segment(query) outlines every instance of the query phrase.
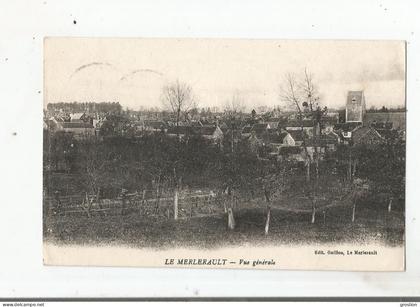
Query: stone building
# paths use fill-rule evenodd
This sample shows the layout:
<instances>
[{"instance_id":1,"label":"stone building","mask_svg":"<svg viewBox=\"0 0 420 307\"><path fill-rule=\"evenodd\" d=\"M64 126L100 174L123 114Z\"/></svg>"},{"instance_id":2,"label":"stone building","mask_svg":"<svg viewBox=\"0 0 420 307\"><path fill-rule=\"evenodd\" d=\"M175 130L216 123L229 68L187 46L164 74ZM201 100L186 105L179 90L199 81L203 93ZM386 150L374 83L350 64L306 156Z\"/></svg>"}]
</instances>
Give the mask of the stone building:
<instances>
[{"instance_id":1,"label":"stone building","mask_svg":"<svg viewBox=\"0 0 420 307\"><path fill-rule=\"evenodd\" d=\"M358 122L363 123L364 118L366 111L366 104L365 100L364 93L363 91L349 91L348 93L346 105L346 122Z\"/></svg>"}]
</instances>

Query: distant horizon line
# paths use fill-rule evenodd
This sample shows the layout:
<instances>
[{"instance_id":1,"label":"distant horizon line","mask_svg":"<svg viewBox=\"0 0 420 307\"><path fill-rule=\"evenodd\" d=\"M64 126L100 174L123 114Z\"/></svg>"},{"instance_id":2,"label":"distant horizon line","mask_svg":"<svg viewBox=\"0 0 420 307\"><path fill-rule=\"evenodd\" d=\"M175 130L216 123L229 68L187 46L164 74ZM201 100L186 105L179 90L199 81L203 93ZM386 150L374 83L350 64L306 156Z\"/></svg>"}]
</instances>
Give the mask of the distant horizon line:
<instances>
[{"instance_id":1,"label":"distant horizon line","mask_svg":"<svg viewBox=\"0 0 420 307\"><path fill-rule=\"evenodd\" d=\"M44 105L43 109L47 110L48 105L53 104L51 105L63 103L68 104L88 104L90 103L95 104L106 103L110 104L115 103L120 105L124 110L141 112L142 111L149 111L153 110L154 112L158 111L159 112L169 111L157 106L149 107L140 106L137 110L131 107L125 106L118 101L102 101L98 102L94 101L86 101L82 102L78 101L60 101L58 102L50 102ZM282 105L271 105L273 106L265 105L260 105L250 109L249 111L239 112L237 113L244 113L251 112L254 110L262 108L266 108L269 110L273 110L279 108L283 111L293 111L293 108L285 107ZM378 107L375 105L369 106L371 107L366 106L366 110L379 110L384 107L387 109L404 109L406 112L406 104L402 105L398 105L392 106L383 105ZM223 107L216 106L200 106L196 107L197 110L206 109L215 109L220 110L217 112L223 112ZM345 110L346 106L345 103L343 106L337 107L328 107L328 105L323 105L326 106L328 110ZM247 109L249 107L244 107Z\"/></svg>"}]
</instances>

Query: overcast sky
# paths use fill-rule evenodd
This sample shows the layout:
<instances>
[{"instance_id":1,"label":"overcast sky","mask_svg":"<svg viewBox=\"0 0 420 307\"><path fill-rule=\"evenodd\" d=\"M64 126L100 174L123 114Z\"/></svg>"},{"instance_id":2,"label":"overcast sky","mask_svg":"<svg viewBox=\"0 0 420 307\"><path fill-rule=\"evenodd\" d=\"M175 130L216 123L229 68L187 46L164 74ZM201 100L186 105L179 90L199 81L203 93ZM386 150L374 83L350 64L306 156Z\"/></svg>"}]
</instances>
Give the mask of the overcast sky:
<instances>
[{"instance_id":1,"label":"overcast sky","mask_svg":"<svg viewBox=\"0 0 420 307\"><path fill-rule=\"evenodd\" d=\"M344 107L348 90L364 90L368 109L372 106L403 106L405 102L405 46L403 42L391 41L326 41L260 40L152 39L111 39L47 38L44 47L45 64L44 105L52 102L95 101L119 101L122 106L137 110L142 107L162 107L160 96L164 84L177 79L190 84L199 101L199 107L215 106L222 107L234 95L240 95L249 109L264 105L271 106L286 106L279 97L279 89L286 73L301 74L306 67L313 75L319 90L322 104L331 108Z\"/></svg>"}]
</instances>

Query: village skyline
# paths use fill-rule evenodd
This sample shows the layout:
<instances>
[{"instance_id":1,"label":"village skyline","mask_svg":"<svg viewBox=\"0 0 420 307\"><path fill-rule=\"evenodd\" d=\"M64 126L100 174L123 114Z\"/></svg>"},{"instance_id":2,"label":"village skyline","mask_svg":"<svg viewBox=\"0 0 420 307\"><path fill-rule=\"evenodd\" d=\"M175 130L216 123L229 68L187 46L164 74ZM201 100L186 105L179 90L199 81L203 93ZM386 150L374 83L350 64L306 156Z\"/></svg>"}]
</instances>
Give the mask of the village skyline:
<instances>
[{"instance_id":1,"label":"village skyline","mask_svg":"<svg viewBox=\"0 0 420 307\"><path fill-rule=\"evenodd\" d=\"M305 41L182 39L94 39L53 38L45 40L45 78L43 124L43 233L45 246L76 244L87 246L129 246L148 254L138 265L167 265L169 254L181 247L201 254L236 247L242 259L249 254L258 254L254 246L267 248L273 246L312 247L311 254L318 258L317 250L323 243L338 249L344 246L356 254L377 255L376 243L398 252L394 267L402 271L405 236L405 154L406 132L405 87L405 43L394 41ZM231 268L239 263L232 259ZM362 243L366 250L358 252ZM150 254L151 248L160 254ZM52 258L47 264L57 264Z\"/></svg>"},{"instance_id":2,"label":"village skyline","mask_svg":"<svg viewBox=\"0 0 420 307\"><path fill-rule=\"evenodd\" d=\"M67 104L73 104L71 103L83 104L117 103L121 105L123 111L144 112L170 112L169 108L164 108L162 103L158 104L155 106L141 106L136 109L130 107L126 107L119 101L56 101L43 106L44 111L48 110L48 105ZM278 104L280 105L260 105L254 108L251 105L240 112L241 113L250 113L254 110L258 113L264 113L269 112L275 110L280 110L280 112L291 113L296 112L293 106L283 107L285 106ZM367 101L366 106L367 111L379 111L385 109L386 113L388 111L393 112L395 111L400 112L407 110L405 104L388 106L386 105L370 105ZM195 109L199 111L203 110L212 112L213 113L224 113L224 106L221 107L212 105L206 106L202 106L198 104ZM342 105L330 108L328 105L321 105L324 106L330 111L344 111L346 107L346 101Z\"/></svg>"}]
</instances>

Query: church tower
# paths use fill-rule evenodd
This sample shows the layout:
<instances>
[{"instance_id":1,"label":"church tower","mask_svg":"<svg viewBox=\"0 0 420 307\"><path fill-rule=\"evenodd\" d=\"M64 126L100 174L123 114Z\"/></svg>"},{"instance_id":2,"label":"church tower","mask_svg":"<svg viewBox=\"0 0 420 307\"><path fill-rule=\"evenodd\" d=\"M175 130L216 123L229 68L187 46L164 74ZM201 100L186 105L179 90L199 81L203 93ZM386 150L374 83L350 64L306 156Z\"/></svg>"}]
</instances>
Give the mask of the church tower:
<instances>
[{"instance_id":1,"label":"church tower","mask_svg":"<svg viewBox=\"0 0 420 307\"><path fill-rule=\"evenodd\" d=\"M366 105L365 101L364 92L362 91L349 91L348 93L346 107L346 122L358 122L363 123L364 116L366 112Z\"/></svg>"}]
</instances>

